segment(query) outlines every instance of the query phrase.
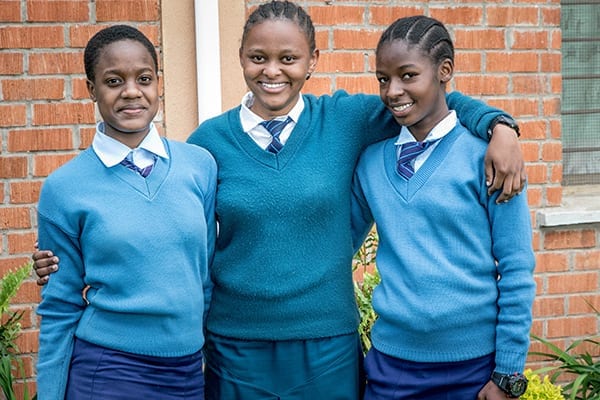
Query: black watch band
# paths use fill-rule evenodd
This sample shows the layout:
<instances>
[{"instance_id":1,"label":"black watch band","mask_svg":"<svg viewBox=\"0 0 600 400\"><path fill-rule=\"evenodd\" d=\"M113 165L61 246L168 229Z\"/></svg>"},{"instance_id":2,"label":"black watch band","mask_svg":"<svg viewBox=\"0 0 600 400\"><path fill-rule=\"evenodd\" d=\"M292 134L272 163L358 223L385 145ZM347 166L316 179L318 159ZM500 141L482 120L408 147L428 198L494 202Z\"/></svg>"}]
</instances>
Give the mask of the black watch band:
<instances>
[{"instance_id":1,"label":"black watch band","mask_svg":"<svg viewBox=\"0 0 600 400\"><path fill-rule=\"evenodd\" d=\"M524 375L519 373L509 374L502 374L497 372L493 372L491 376L491 380L510 398L517 398L524 394L527 388L528 381Z\"/></svg>"},{"instance_id":2,"label":"black watch band","mask_svg":"<svg viewBox=\"0 0 600 400\"><path fill-rule=\"evenodd\" d=\"M499 115L492 120L489 126L488 131L488 141L492 136L493 130L497 124L502 124L507 126L513 129L516 133L518 138L520 135L520 130L518 125L516 121L510 117L505 115Z\"/></svg>"}]
</instances>

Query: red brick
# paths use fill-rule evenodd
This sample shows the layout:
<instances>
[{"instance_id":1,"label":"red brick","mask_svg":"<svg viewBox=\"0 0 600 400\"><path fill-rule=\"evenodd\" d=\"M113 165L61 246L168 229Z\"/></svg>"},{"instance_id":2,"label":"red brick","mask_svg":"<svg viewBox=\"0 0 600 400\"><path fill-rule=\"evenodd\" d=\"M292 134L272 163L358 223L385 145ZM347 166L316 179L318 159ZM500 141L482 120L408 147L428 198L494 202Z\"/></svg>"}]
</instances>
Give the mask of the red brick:
<instances>
[{"instance_id":1,"label":"red brick","mask_svg":"<svg viewBox=\"0 0 600 400\"><path fill-rule=\"evenodd\" d=\"M558 142L547 142L542 145L542 157L543 161L551 162L552 161L558 161L562 160L562 143Z\"/></svg>"},{"instance_id":2,"label":"red brick","mask_svg":"<svg viewBox=\"0 0 600 400\"><path fill-rule=\"evenodd\" d=\"M521 72L538 72L538 56L532 53L518 52L499 52L491 51L487 53L486 64L486 72L508 72L512 73Z\"/></svg>"},{"instance_id":3,"label":"red brick","mask_svg":"<svg viewBox=\"0 0 600 400\"><path fill-rule=\"evenodd\" d=\"M36 155L34 159L34 176L39 177L47 176L56 169L67 162L71 159L76 155L74 152L73 154L43 155Z\"/></svg>"},{"instance_id":4,"label":"red brick","mask_svg":"<svg viewBox=\"0 0 600 400\"><path fill-rule=\"evenodd\" d=\"M519 97L514 99L508 100L490 100L488 103L493 106L499 108L516 117L531 116L537 116L539 109L539 105L538 101L534 98L523 98Z\"/></svg>"},{"instance_id":5,"label":"red brick","mask_svg":"<svg viewBox=\"0 0 600 400\"><path fill-rule=\"evenodd\" d=\"M483 95L503 95L508 93L508 83L509 81L508 76L478 75L468 74L470 75L458 75L454 78L456 90L469 94L478 96Z\"/></svg>"},{"instance_id":6,"label":"red brick","mask_svg":"<svg viewBox=\"0 0 600 400\"><path fill-rule=\"evenodd\" d=\"M556 139L560 139L562 135L562 131L561 122L560 120L551 120L550 123L550 134L551 138Z\"/></svg>"},{"instance_id":7,"label":"red brick","mask_svg":"<svg viewBox=\"0 0 600 400\"><path fill-rule=\"evenodd\" d=\"M551 41L550 48L554 50L560 50L562 46L562 35L561 31L559 29L552 31L550 34Z\"/></svg>"},{"instance_id":8,"label":"red brick","mask_svg":"<svg viewBox=\"0 0 600 400\"><path fill-rule=\"evenodd\" d=\"M26 79L20 79L2 80L1 82L2 92L5 100L58 100L64 98L64 79L51 78L43 79L35 79L30 78Z\"/></svg>"},{"instance_id":9,"label":"red brick","mask_svg":"<svg viewBox=\"0 0 600 400\"><path fill-rule=\"evenodd\" d=\"M544 26L553 26L560 27L561 11L559 7L555 7L551 8L541 8L542 16L542 22Z\"/></svg>"},{"instance_id":10,"label":"red brick","mask_svg":"<svg viewBox=\"0 0 600 400\"><path fill-rule=\"evenodd\" d=\"M530 164L526 165L528 181L531 184L539 184L546 183L547 179L547 168L546 164L542 164L538 163L539 164Z\"/></svg>"},{"instance_id":11,"label":"red brick","mask_svg":"<svg viewBox=\"0 0 600 400\"><path fill-rule=\"evenodd\" d=\"M36 240L36 235L33 233L26 233L22 234L7 234L8 242L8 248L9 254L31 253L34 248L34 244Z\"/></svg>"},{"instance_id":12,"label":"red brick","mask_svg":"<svg viewBox=\"0 0 600 400\"><path fill-rule=\"evenodd\" d=\"M78 25L80 24L69 27L69 41L71 48L84 48L91 37L96 33L102 29L110 26L110 24L104 25L97 24L89 25Z\"/></svg>"},{"instance_id":13,"label":"red brick","mask_svg":"<svg viewBox=\"0 0 600 400\"><path fill-rule=\"evenodd\" d=\"M15 341L21 353L29 353L38 352L39 347L38 338L39 334L35 331L22 331Z\"/></svg>"},{"instance_id":14,"label":"red brick","mask_svg":"<svg viewBox=\"0 0 600 400\"><path fill-rule=\"evenodd\" d=\"M511 93L522 95L533 95L540 94L549 93L549 79L546 75L530 74L525 75L514 75L511 77L512 83L512 88Z\"/></svg>"},{"instance_id":15,"label":"red brick","mask_svg":"<svg viewBox=\"0 0 600 400\"><path fill-rule=\"evenodd\" d=\"M20 181L10 182L9 188L10 194L10 204L28 204L35 203L39 200L39 195L42 182L40 181L27 180L25 181Z\"/></svg>"},{"instance_id":16,"label":"red brick","mask_svg":"<svg viewBox=\"0 0 600 400\"><path fill-rule=\"evenodd\" d=\"M331 93L332 83L331 78L327 77L323 77L313 76L305 84L303 88L303 92L319 95L327 94ZM91 144L91 138L90 141Z\"/></svg>"},{"instance_id":17,"label":"red brick","mask_svg":"<svg viewBox=\"0 0 600 400\"><path fill-rule=\"evenodd\" d=\"M95 135L96 129L94 128L80 128L80 136L79 140L80 144L79 149L84 149L88 147L92 144L93 136ZM314 80L314 78L311 78L309 82ZM314 92L310 91L308 92L312 93Z\"/></svg>"},{"instance_id":18,"label":"red brick","mask_svg":"<svg viewBox=\"0 0 600 400\"><path fill-rule=\"evenodd\" d=\"M556 164L558 165L554 165L550 166L551 173L550 174L550 183L561 183L563 178L563 169L562 164Z\"/></svg>"},{"instance_id":19,"label":"red brick","mask_svg":"<svg viewBox=\"0 0 600 400\"><path fill-rule=\"evenodd\" d=\"M538 31L526 30L520 30L518 31L514 31L512 35L512 43L511 48L516 49L548 49L550 41L549 40L549 33L545 30Z\"/></svg>"},{"instance_id":20,"label":"red brick","mask_svg":"<svg viewBox=\"0 0 600 400\"><path fill-rule=\"evenodd\" d=\"M540 72L555 73L560 73L562 68L561 62L562 58L561 54L559 52L553 53L549 53L545 52L540 55L540 59L541 65Z\"/></svg>"},{"instance_id":21,"label":"red brick","mask_svg":"<svg viewBox=\"0 0 600 400\"><path fill-rule=\"evenodd\" d=\"M600 295L596 294L587 294L583 295L569 296L568 309L569 314L591 314L595 313L600 312Z\"/></svg>"},{"instance_id":22,"label":"red brick","mask_svg":"<svg viewBox=\"0 0 600 400\"><path fill-rule=\"evenodd\" d=\"M316 30L315 35L315 40L316 48L321 50L321 51L330 49L329 42L329 38L330 34L329 29L326 30Z\"/></svg>"},{"instance_id":23,"label":"red brick","mask_svg":"<svg viewBox=\"0 0 600 400\"><path fill-rule=\"evenodd\" d=\"M459 73L462 72L481 72L482 68L482 59L481 52L470 52L460 51L455 54L455 72Z\"/></svg>"},{"instance_id":24,"label":"red brick","mask_svg":"<svg viewBox=\"0 0 600 400\"><path fill-rule=\"evenodd\" d=\"M379 86L377 80L372 76L370 77L361 75L359 76L338 76L336 79L336 83L337 89L343 89L351 93L362 93L379 94Z\"/></svg>"},{"instance_id":25,"label":"red brick","mask_svg":"<svg viewBox=\"0 0 600 400\"><path fill-rule=\"evenodd\" d=\"M521 146L523 157L525 162L535 162L540 160L539 153L540 146L538 142L521 142Z\"/></svg>"},{"instance_id":26,"label":"red brick","mask_svg":"<svg viewBox=\"0 0 600 400\"><path fill-rule=\"evenodd\" d=\"M529 208L530 207L536 208L541 206L542 204L542 193L540 188L530 187L529 187L527 191L527 196Z\"/></svg>"},{"instance_id":27,"label":"red brick","mask_svg":"<svg viewBox=\"0 0 600 400\"><path fill-rule=\"evenodd\" d=\"M546 186L546 206L560 206L562 202L562 194L563 190L562 186Z\"/></svg>"},{"instance_id":28,"label":"red brick","mask_svg":"<svg viewBox=\"0 0 600 400\"><path fill-rule=\"evenodd\" d=\"M23 65L23 54L19 53L0 53L0 75L17 75L22 74L24 70Z\"/></svg>"},{"instance_id":29,"label":"red brick","mask_svg":"<svg viewBox=\"0 0 600 400\"><path fill-rule=\"evenodd\" d=\"M94 104L90 102L85 103L64 103L34 104L33 107L33 125L51 125L74 124L95 124Z\"/></svg>"},{"instance_id":30,"label":"red brick","mask_svg":"<svg viewBox=\"0 0 600 400\"><path fill-rule=\"evenodd\" d=\"M73 149L72 130L67 128L44 129L13 130L9 132L8 143L8 148L10 152L30 151L53 150L62 150Z\"/></svg>"},{"instance_id":31,"label":"red brick","mask_svg":"<svg viewBox=\"0 0 600 400\"><path fill-rule=\"evenodd\" d=\"M374 25L378 25L386 27L397 19L408 16L425 14L424 7L416 5L403 5L399 6L369 6L370 21L369 22Z\"/></svg>"},{"instance_id":32,"label":"red brick","mask_svg":"<svg viewBox=\"0 0 600 400\"><path fill-rule=\"evenodd\" d=\"M31 211L29 207L4 207L0 209L0 228L5 229L23 229L32 227L31 222Z\"/></svg>"},{"instance_id":33,"label":"red brick","mask_svg":"<svg viewBox=\"0 0 600 400\"><path fill-rule=\"evenodd\" d=\"M83 55L81 51L75 51L73 52L49 53L34 53L29 56L29 72L32 74L44 75L45 74L73 74L84 73L83 59Z\"/></svg>"},{"instance_id":34,"label":"red brick","mask_svg":"<svg viewBox=\"0 0 600 400\"><path fill-rule=\"evenodd\" d=\"M544 243L544 248L548 250L586 248L590 248L597 245L595 238L595 230L583 229L581 230L566 230L550 231L545 234Z\"/></svg>"},{"instance_id":35,"label":"red brick","mask_svg":"<svg viewBox=\"0 0 600 400\"><path fill-rule=\"evenodd\" d=\"M319 72L325 73L326 72L365 72L365 58L362 52L357 52L353 53L349 52L321 52L319 60Z\"/></svg>"},{"instance_id":36,"label":"red brick","mask_svg":"<svg viewBox=\"0 0 600 400\"><path fill-rule=\"evenodd\" d=\"M89 11L88 0L27 0L26 6L27 14L27 20L33 22L80 22L87 21L89 17Z\"/></svg>"},{"instance_id":37,"label":"red brick","mask_svg":"<svg viewBox=\"0 0 600 400\"><path fill-rule=\"evenodd\" d=\"M0 48L7 49L30 48L57 48L64 47L64 37L63 28L58 26L5 26L0 28Z\"/></svg>"},{"instance_id":38,"label":"red brick","mask_svg":"<svg viewBox=\"0 0 600 400\"><path fill-rule=\"evenodd\" d=\"M567 337L574 337L590 335L596 333L597 317L568 317L570 318L549 319L547 322L548 338Z\"/></svg>"},{"instance_id":39,"label":"red brick","mask_svg":"<svg viewBox=\"0 0 600 400\"><path fill-rule=\"evenodd\" d=\"M592 250L590 251L585 251L576 253L575 257L574 264L575 269L580 270L600 270L600 250Z\"/></svg>"},{"instance_id":40,"label":"red brick","mask_svg":"<svg viewBox=\"0 0 600 400\"><path fill-rule=\"evenodd\" d=\"M533 120L520 122L519 123L521 135L521 140L543 140L548 137L547 130L548 130L547 121L541 120Z\"/></svg>"},{"instance_id":41,"label":"red brick","mask_svg":"<svg viewBox=\"0 0 600 400\"><path fill-rule=\"evenodd\" d=\"M4 156L0 158L0 178L8 179L13 178L26 178L28 171L28 162L27 157L19 156L14 156L8 157Z\"/></svg>"},{"instance_id":42,"label":"red brick","mask_svg":"<svg viewBox=\"0 0 600 400\"><path fill-rule=\"evenodd\" d=\"M333 34L333 45L334 49L374 49L376 46L382 31L363 30L336 29Z\"/></svg>"},{"instance_id":43,"label":"red brick","mask_svg":"<svg viewBox=\"0 0 600 400\"><path fill-rule=\"evenodd\" d=\"M21 257L0 258L0 276L4 275L9 271L14 271L15 269L28 263L32 260L30 256L25 257L23 256Z\"/></svg>"},{"instance_id":44,"label":"red brick","mask_svg":"<svg viewBox=\"0 0 600 400\"><path fill-rule=\"evenodd\" d=\"M10 0L0 0L0 22L17 22L21 21L21 5L20 1Z\"/></svg>"},{"instance_id":45,"label":"red brick","mask_svg":"<svg viewBox=\"0 0 600 400\"><path fill-rule=\"evenodd\" d=\"M445 25L470 25L475 26L483 24L483 7L453 6L438 8L430 6L429 10L430 12L430 16L444 22Z\"/></svg>"},{"instance_id":46,"label":"red brick","mask_svg":"<svg viewBox=\"0 0 600 400\"><path fill-rule=\"evenodd\" d=\"M71 81L71 98L75 100L83 100L90 99L89 93L87 89L87 83L86 85L87 79L85 78L73 78Z\"/></svg>"},{"instance_id":47,"label":"red brick","mask_svg":"<svg viewBox=\"0 0 600 400\"><path fill-rule=\"evenodd\" d=\"M508 26L512 27L516 25L531 25L535 26L539 24L538 13L538 8L536 7L497 6L499 7L491 6L486 8L487 18L487 24L490 26Z\"/></svg>"},{"instance_id":48,"label":"red brick","mask_svg":"<svg viewBox=\"0 0 600 400\"><path fill-rule=\"evenodd\" d=\"M24 304L29 303L39 303L40 299L40 287L32 280L28 280L23 283L14 299L15 299L15 303L20 303ZM33 246L32 249L27 252L30 253L33 251Z\"/></svg>"},{"instance_id":49,"label":"red brick","mask_svg":"<svg viewBox=\"0 0 600 400\"><path fill-rule=\"evenodd\" d=\"M569 266L567 256L565 253L553 252L538 252L536 255L536 272L562 272L567 271Z\"/></svg>"},{"instance_id":50,"label":"red brick","mask_svg":"<svg viewBox=\"0 0 600 400\"><path fill-rule=\"evenodd\" d=\"M557 97L545 98L543 101L543 115L546 116L553 116L560 115L561 104L561 100L559 96L555 96Z\"/></svg>"},{"instance_id":51,"label":"red brick","mask_svg":"<svg viewBox=\"0 0 600 400\"><path fill-rule=\"evenodd\" d=\"M158 0L96 0L96 18L98 22L115 21L155 21L159 20L159 4Z\"/></svg>"},{"instance_id":52,"label":"red brick","mask_svg":"<svg viewBox=\"0 0 600 400\"><path fill-rule=\"evenodd\" d=\"M315 24L320 25L340 26L341 25L352 25L363 24L365 21L365 7L353 6L342 6L338 5L334 7L328 5L323 6L317 6L309 7L307 11Z\"/></svg>"},{"instance_id":53,"label":"red brick","mask_svg":"<svg viewBox=\"0 0 600 400\"><path fill-rule=\"evenodd\" d=\"M500 29L475 29L472 27L465 29L456 29L454 36L455 47L458 49L473 49L477 50L486 49L504 49L506 45L504 36L504 32Z\"/></svg>"},{"instance_id":54,"label":"red brick","mask_svg":"<svg viewBox=\"0 0 600 400\"><path fill-rule=\"evenodd\" d=\"M552 317L561 316L565 314L565 301L563 296L559 297L537 297L534 302L533 307L533 315L538 318L541 317Z\"/></svg>"},{"instance_id":55,"label":"red brick","mask_svg":"<svg viewBox=\"0 0 600 400\"><path fill-rule=\"evenodd\" d=\"M0 105L0 127L7 127L24 126L26 123L26 106L22 104L16 105Z\"/></svg>"}]
</instances>

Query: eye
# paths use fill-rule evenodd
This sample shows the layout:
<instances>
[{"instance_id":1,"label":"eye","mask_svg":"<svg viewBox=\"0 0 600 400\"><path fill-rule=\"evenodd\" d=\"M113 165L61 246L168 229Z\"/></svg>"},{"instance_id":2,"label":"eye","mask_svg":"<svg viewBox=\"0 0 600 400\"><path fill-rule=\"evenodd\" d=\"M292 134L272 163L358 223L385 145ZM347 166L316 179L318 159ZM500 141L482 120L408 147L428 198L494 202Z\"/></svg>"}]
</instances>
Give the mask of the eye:
<instances>
[{"instance_id":1,"label":"eye","mask_svg":"<svg viewBox=\"0 0 600 400\"><path fill-rule=\"evenodd\" d=\"M401 75L401 79L404 80L409 80L414 77L417 76L417 73L411 72L406 72Z\"/></svg>"},{"instance_id":2,"label":"eye","mask_svg":"<svg viewBox=\"0 0 600 400\"><path fill-rule=\"evenodd\" d=\"M153 81L153 77L148 75L144 75L139 77L138 81L143 84L151 84Z\"/></svg>"},{"instance_id":3,"label":"eye","mask_svg":"<svg viewBox=\"0 0 600 400\"><path fill-rule=\"evenodd\" d=\"M389 78L385 76L377 76L376 78L380 85L384 85L388 83L389 82Z\"/></svg>"},{"instance_id":4,"label":"eye","mask_svg":"<svg viewBox=\"0 0 600 400\"><path fill-rule=\"evenodd\" d=\"M296 57L292 56L284 56L282 59L283 62L287 64L293 63L296 59Z\"/></svg>"},{"instance_id":5,"label":"eye","mask_svg":"<svg viewBox=\"0 0 600 400\"><path fill-rule=\"evenodd\" d=\"M265 60L264 56L260 55L255 55L248 57L255 63L263 63Z\"/></svg>"},{"instance_id":6,"label":"eye","mask_svg":"<svg viewBox=\"0 0 600 400\"><path fill-rule=\"evenodd\" d=\"M118 86L122 81L121 79L116 77L111 77L113 78L107 78L105 81L105 82L108 86L113 87Z\"/></svg>"}]
</instances>

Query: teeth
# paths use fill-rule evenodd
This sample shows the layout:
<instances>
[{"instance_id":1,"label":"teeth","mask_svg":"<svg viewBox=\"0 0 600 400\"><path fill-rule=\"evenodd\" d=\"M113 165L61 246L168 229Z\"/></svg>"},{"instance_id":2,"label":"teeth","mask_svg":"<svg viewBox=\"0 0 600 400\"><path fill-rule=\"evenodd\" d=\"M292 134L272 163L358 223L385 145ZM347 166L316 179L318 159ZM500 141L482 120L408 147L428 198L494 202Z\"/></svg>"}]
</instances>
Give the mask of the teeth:
<instances>
[{"instance_id":1,"label":"teeth","mask_svg":"<svg viewBox=\"0 0 600 400\"><path fill-rule=\"evenodd\" d=\"M402 105L392 107L394 111L402 111L408 108L414 104L415 103L410 103Z\"/></svg>"},{"instance_id":2,"label":"teeth","mask_svg":"<svg viewBox=\"0 0 600 400\"><path fill-rule=\"evenodd\" d=\"M264 83L263 81L262 85L266 88L270 89L274 89L279 88L285 85L285 83Z\"/></svg>"}]
</instances>

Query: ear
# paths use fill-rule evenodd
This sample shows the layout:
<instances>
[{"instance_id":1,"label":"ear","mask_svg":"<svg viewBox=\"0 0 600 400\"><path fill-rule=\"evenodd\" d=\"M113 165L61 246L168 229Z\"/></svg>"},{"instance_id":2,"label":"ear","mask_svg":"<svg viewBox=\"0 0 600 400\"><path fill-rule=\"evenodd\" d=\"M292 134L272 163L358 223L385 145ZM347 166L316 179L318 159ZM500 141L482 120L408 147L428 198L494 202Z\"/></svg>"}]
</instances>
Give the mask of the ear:
<instances>
[{"instance_id":1,"label":"ear","mask_svg":"<svg viewBox=\"0 0 600 400\"><path fill-rule=\"evenodd\" d=\"M309 63L308 74L311 75L316 69L320 53L318 49L315 49L312 54Z\"/></svg>"},{"instance_id":2,"label":"ear","mask_svg":"<svg viewBox=\"0 0 600 400\"><path fill-rule=\"evenodd\" d=\"M89 95L93 102L94 101L95 103L96 99L95 86L93 82L88 79L87 81L86 79L86 84Z\"/></svg>"},{"instance_id":3,"label":"ear","mask_svg":"<svg viewBox=\"0 0 600 400\"><path fill-rule=\"evenodd\" d=\"M438 73L439 79L442 84L449 82L452 78L453 77L454 65L452 60L447 58L443 60L440 64L438 69Z\"/></svg>"}]
</instances>

